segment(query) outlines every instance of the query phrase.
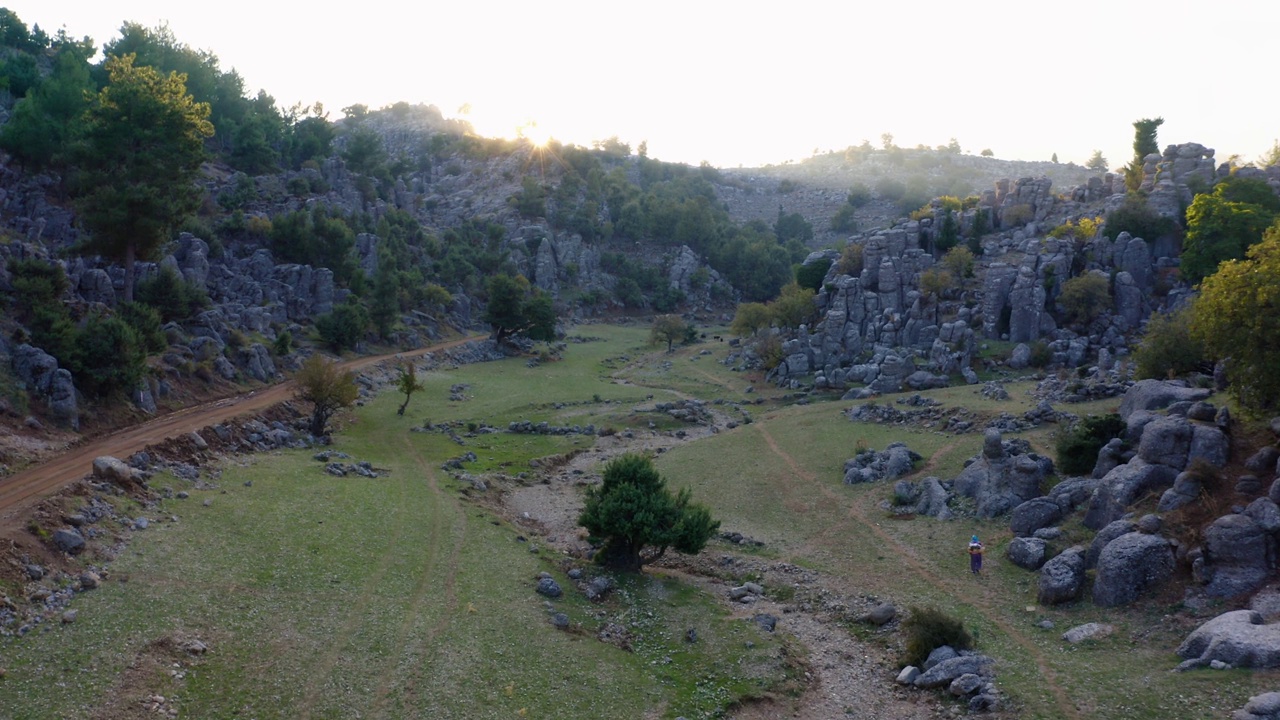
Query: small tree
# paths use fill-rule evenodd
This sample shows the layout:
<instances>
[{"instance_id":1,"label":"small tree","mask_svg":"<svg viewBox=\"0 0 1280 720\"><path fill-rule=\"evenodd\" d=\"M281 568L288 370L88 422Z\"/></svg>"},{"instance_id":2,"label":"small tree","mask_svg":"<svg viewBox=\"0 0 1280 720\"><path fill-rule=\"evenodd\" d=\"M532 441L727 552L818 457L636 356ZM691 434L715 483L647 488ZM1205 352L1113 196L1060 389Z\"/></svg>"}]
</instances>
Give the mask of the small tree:
<instances>
[{"instance_id":1,"label":"small tree","mask_svg":"<svg viewBox=\"0 0 1280 720\"><path fill-rule=\"evenodd\" d=\"M1246 412L1255 413L1274 408L1280 395L1280 331L1276 324L1276 308L1280 306L1280 222L1266 231L1263 241L1249 249L1247 259L1226 261L1201 284L1199 296L1192 306L1192 337L1203 343L1206 352L1214 359L1230 359L1228 366L1231 391Z\"/></svg>"},{"instance_id":2,"label":"small tree","mask_svg":"<svg viewBox=\"0 0 1280 720\"><path fill-rule=\"evenodd\" d=\"M513 276L501 274L492 277L487 284L488 302L483 319L493 327L495 340L500 343L512 335L523 333L536 340L554 340L556 318L550 296L536 289L531 291L529 281L522 275Z\"/></svg>"},{"instance_id":3,"label":"small tree","mask_svg":"<svg viewBox=\"0 0 1280 720\"><path fill-rule=\"evenodd\" d=\"M774 320L780 327L794 329L807 322L812 316L816 309L814 302L815 293L811 289L801 287L793 282L783 288L778 298L768 305Z\"/></svg>"},{"instance_id":4,"label":"small tree","mask_svg":"<svg viewBox=\"0 0 1280 720\"><path fill-rule=\"evenodd\" d=\"M662 557L669 547L686 554L697 554L720 526L705 507L691 502L691 492L686 488L673 495L648 457L628 453L609 463L604 470L602 485L588 489L585 505L578 522L589 531L593 544L604 544L598 556L601 562L628 571L636 571Z\"/></svg>"},{"instance_id":5,"label":"small tree","mask_svg":"<svg viewBox=\"0 0 1280 720\"><path fill-rule=\"evenodd\" d=\"M671 314L655 316L651 330L650 343L667 342L667 352L671 352L674 342L682 340L687 336L689 325L679 315Z\"/></svg>"},{"instance_id":6,"label":"small tree","mask_svg":"<svg viewBox=\"0 0 1280 720\"><path fill-rule=\"evenodd\" d=\"M942 265L959 281L974 276L974 270L975 260L973 252L964 246L957 246L948 251L942 259Z\"/></svg>"},{"instance_id":7,"label":"small tree","mask_svg":"<svg viewBox=\"0 0 1280 720\"><path fill-rule=\"evenodd\" d=\"M336 362L331 362L318 355L311 355L294 376L296 398L313 403L313 411L309 430L312 435L318 437L326 434L326 427L329 420L336 411L353 405L359 395L354 373L342 370Z\"/></svg>"},{"instance_id":8,"label":"small tree","mask_svg":"<svg viewBox=\"0 0 1280 720\"><path fill-rule=\"evenodd\" d=\"M1108 164L1106 159L1103 155L1101 150L1095 150L1086 164L1086 168L1099 172L1106 172L1108 169Z\"/></svg>"},{"instance_id":9,"label":"small tree","mask_svg":"<svg viewBox=\"0 0 1280 720\"><path fill-rule=\"evenodd\" d=\"M733 320L730 326L730 330L739 337L745 337L753 335L760 330L770 327L772 318L768 307L762 303L743 303L738 306Z\"/></svg>"},{"instance_id":10,"label":"small tree","mask_svg":"<svg viewBox=\"0 0 1280 720\"><path fill-rule=\"evenodd\" d=\"M403 393L405 396L404 402L398 407L397 415L403 416L413 393L424 389L424 385L416 378L416 368L412 362L406 362L399 370L399 374L396 385L398 392Z\"/></svg>"}]
</instances>

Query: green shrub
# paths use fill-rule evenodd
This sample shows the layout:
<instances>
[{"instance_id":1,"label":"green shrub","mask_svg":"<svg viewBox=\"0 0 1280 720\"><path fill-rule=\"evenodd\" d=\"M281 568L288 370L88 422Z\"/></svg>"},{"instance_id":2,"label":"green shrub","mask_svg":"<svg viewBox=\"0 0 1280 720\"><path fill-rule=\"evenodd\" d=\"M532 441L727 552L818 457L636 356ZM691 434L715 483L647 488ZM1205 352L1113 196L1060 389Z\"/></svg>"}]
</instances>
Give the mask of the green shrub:
<instances>
[{"instance_id":1,"label":"green shrub","mask_svg":"<svg viewBox=\"0 0 1280 720\"><path fill-rule=\"evenodd\" d=\"M1069 324L1085 325L1093 321L1103 312L1112 308L1112 301L1108 279L1101 274L1087 273L1070 279L1063 283L1061 294L1057 301L1064 311L1064 317Z\"/></svg>"},{"instance_id":2,"label":"green shrub","mask_svg":"<svg viewBox=\"0 0 1280 720\"><path fill-rule=\"evenodd\" d=\"M961 621L948 615L940 609L931 606L922 608L918 607L910 607L908 617L901 623L906 639L903 664L921 667L932 651L945 645L958 651L972 649L973 640Z\"/></svg>"},{"instance_id":3,"label":"green shrub","mask_svg":"<svg viewBox=\"0 0 1280 720\"><path fill-rule=\"evenodd\" d=\"M864 267L864 246L860 243L851 243L842 250L840 259L838 263L838 273L842 275L848 275L852 277L859 277Z\"/></svg>"},{"instance_id":4,"label":"green shrub","mask_svg":"<svg viewBox=\"0 0 1280 720\"><path fill-rule=\"evenodd\" d=\"M1145 198L1137 194L1130 194L1125 200L1122 206L1113 211L1106 216L1104 233L1107 238L1114 241L1121 232L1128 232L1131 236L1153 242L1159 238L1173 233L1175 229L1174 220L1157 215L1147 204Z\"/></svg>"},{"instance_id":5,"label":"green shrub","mask_svg":"<svg viewBox=\"0 0 1280 720\"><path fill-rule=\"evenodd\" d=\"M798 266L795 271L796 282L803 288L808 288L818 292L828 271L832 264L831 260L822 258L814 262Z\"/></svg>"},{"instance_id":6,"label":"green shrub","mask_svg":"<svg viewBox=\"0 0 1280 720\"><path fill-rule=\"evenodd\" d=\"M1032 208L1029 204L1018 204L1005 209L1001 215L1001 223L1003 227L1008 228L1027 224L1032 218L1034 214Z\"/></svg>"},{"instance_id":7,"label":"green shrub","mask_svg":"<svg viewBox=\"0 0 1280 720\"><path fill-rule=\"evenodd\" d=\"M287 330L279 333L272 343L272 347L273 353L277 356L281 356L288 355L292 350L292 334Z\"/></svg>"},{"instance_id":8,"label":"green shrub","mask_svg":"<svg viewBox=\"0 0 1280 720\"><path fill-rule=\"evenodd\" d=\"M1037 341L1031 344L1030 349L1031 353L1029 361L1030 366L1036 368L1043 368L1049 365L1052 361L1052 353L1047 343L1043 341Z\"/></svg>"},{"instance_id":9,"label":"green shrub","mask_svg":"<svg viewBox=\"0 0 1280 720\"><path fill-rule=\"evenodd\" d=\"M350 302L337 306L332 313L317 318L315 325L321 340L336 353L340 353L344 350L354 348L364 336L369 323L368 314L364 307L356 302Z\"/></svg>"},{"instance_id":10,"label":"green shrub","mask_svg":"<svg viewBox=\"0 0 1280 720\"><path fill-rule=\"evenodd\" d=\"M1058 472L1063 475L1077 476L1089 474L1096 464L1098 454L1102 447L1113 438L1119 437L1126 431L1126 423L1115 413L1100 416L1090 415L1080 420L1068 431L1060 435L1056 443L1057 463Z\"/></svg>"},{"instance_id":11,"label":"green shrub","mask_svg":"<svg viewBox=\"0 0 1280 720\"><path fill-rule=\"evenodd\" d=\"M1207 356L1201 344L1191 335L1191 308L1185 307L1178 311L1167 313L1154 313L1148 321L1145 332L1133 356L1138 379L1163 379L1196 371Z\"/></svg>"},{"instance_id":12,"label":"green shrub","mask_svg":"<svg viewBox=\"0 0 1280 720\"><path fill-rule=\"evenodd\" d=\"M169 345L162 327L160 313L152 307L139 303L122 303L117 310L118 316L135 330L148 352L158 352L163 350Z\"/></svg>"},{"instance_id":13,"label":"green shrub","mask_svg":"<svg viewBox=\"0 0 1280 720\"><path fill-rule=\"evenodd\" d=\"M133 328L120 318L91 315L83 328L77 335L75 348L72 354L71 370L79 387L89 394L98 397L106 397L133 389L142 378L145 367L146 352L143 342Z\"/></svg>"},{"instance_id":14,"label":"green shrub","mask_svg":"<svg viewBox=\"0 0 1280 720\"><path fill-rule=\"evenodd\" d=\"M161 268L158 274L137 283L135 294L137 301L153 308L159 313L162 323L189 318L208 305L209 301L206 293L177 275L171 268Z\"/></svg>"}]
</instances>

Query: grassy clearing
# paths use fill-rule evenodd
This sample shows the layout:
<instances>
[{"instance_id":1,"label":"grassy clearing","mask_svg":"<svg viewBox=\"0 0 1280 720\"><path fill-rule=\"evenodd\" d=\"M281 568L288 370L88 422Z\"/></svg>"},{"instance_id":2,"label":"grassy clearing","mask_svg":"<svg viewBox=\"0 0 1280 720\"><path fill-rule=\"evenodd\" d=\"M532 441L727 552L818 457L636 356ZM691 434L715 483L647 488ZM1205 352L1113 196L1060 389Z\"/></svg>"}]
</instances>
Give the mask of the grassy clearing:
<instances>
[{"instance_id":1,"label":"grassy clearing","mask_svg":"<svg viewBox=\"0 0 1280 720\"><path fill-rule=\"evenodd\" d=\"M388 393L363 407L339 436L336 448L387 472L378 479L333 478L304 452L275 453L224 471L217 488L166 502L159 515L177 514L178 523L153 523L112 567L112 581L76 599L77 622L0 642L0 717L135 717L147 695L162 694L186 717L314 718L710 717L738 699L790 690L801 667L791 641L725 615L715 600L660 572L624 579L608 602L593 605L573 591L564 560L518 539L516 530L460 499L459 486L438 468L447 459L475 451L467 473L519 475L534 460L588 446L590 437L472 433L469 428L526 420L624 429L675 428L652 404L684 397L742 403L755 421L658 455L657 466L676 487L688 486L731 529L767 542L759 554L830 573L853 594L870 594L907 605L936 605L962 619L982 651L999 658L999 682L1020 718L1061 718L1055 686L1079 718L1221 718L1256 693L1274 688L1280 673L1235 671L1173 675L1173 649L1195 624L1172 598L1158 598L1131 609L1103 611L1086 602L1049 610L1035 604L1036 577L1003 560L1010 538L1005 521L896 519L878 507L891 488L842 484L842 463L861 447L879 449L900 440L928 459L916 473L952 478L981 446L981 432L955 436L929 430L848 422L843 412L854 403L816 398L807 405L785 405L779 391L720 363L733 349L713 341L667 352L647 344L647 326L582 328L578 333L600 341L570 344L564 360L530 367L518 359L430 373L403 418L394 413L400 398ZM1033 405L1026 382L1007 384L1010 401L989 401L965 386L921 393L986 416L1020 414ZM1112 636L1072 647L1058 639L1065 629L1092 620L1117 626ZM968 574L964 543L975 532L988 544L986 573L978 579ZM568 593L552 604L533 593L534 577L550 571ZM630 653L595 638L609 622L629 629ZM173 650L173 641L195 637L211 645L198 661ZM465 447L439 432L410 432L424 421L455 423ZM1036 449L1052 454L1054 426L1026 433ZM1115 410L1113 400L1061 408L1081 415ZM550 627L552 610L570 617L568 632ZM1089 532L1069 523L1071 541L1088 541ZM859 629L855 634L879 644L887 636ZM463 402L449 400L454 385L465 385Z\"/></svg>"}]
</instances>

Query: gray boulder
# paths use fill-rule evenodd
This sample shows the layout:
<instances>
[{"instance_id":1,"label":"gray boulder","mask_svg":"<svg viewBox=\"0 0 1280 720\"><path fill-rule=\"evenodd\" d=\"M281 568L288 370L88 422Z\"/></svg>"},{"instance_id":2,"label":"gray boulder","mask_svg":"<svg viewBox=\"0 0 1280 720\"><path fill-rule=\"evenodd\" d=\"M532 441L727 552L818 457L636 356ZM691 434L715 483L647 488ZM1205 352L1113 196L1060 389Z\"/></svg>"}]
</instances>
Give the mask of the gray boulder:
<instances>
[{"instance_id":1,"label":"gray boulder","mask_svg":"<svg viewBox=\"0 0 1280 720\"><path fill-rule=\"evenodd\" d=\"M1086 569L1094 568L1104 548L1112 541L1124 535L1138 531L1137 523L1128 519L1121 519L1112 522L1097 532L1086 553Z\"/></svg>"},{"instance_id":2,"label":"gray boulder","mask_svg":"<svg viewBox=\"0 0 1280 720\"><path fill-rule=\"evenodd\" d=\"M943 645L932 650L923 664L923 670L927 671L943 661L959 657L959 653L949 645Z\"/></svg>"},{"instance_id":3,"label":"gray boulder","mask_svg":"<svg viewBox=\"0 0 1280 720\"><path fill-rule=\"evenodd\" d=\"M1260 497L1251 502L1245 509L1244 514L1253 519L1262 529L1266 534L1274 534L1280 530L1280 507L1268 497Z\"/></svg>"},{"instance_id":4,"label":"gray boulder","mask_svg":"<svg viewBox=\"0 0 1280 720\"><path fill-rule=\"evenodd\" d=\"M1017 537L1025 537L1033 535L1036 530L1057 524L1064 516L1064 508L1052 498L1042 497L1029 500L1019 505L1013 509L1010 523L1013 534Z\"/></svg>"},{"instance_id":5,"label":"gray boulder","mask_svg":"<svg viewBox=\"0 0 1280 720\"><path fill-rule=\"evenodd\" d=\"M1280 460L1280 451L1272 446L1262 447L1245 461L1245 468L1255 473L1265 473L1274 472L1278 460Z\"/></svg>"},{"instance_id":6,"label":"gray boulder","mask_svg":"<svg viewBox=\"0 0 1280 720\"><path fill-rule=\"evenodd\" d=\"M1084 548L1080 546L1070 548L1048 561L1040 570L1040 575L1037 599L1041 605L1055 605L1075 600L1082 594L1085 577L1085 567Z\"/></svg>"},{"instance_id":7,"label":"gray boulder","mask_svg":"<svg viewBox=\"0 0 1280 720\"><path fill-rule=\"evenodd\" d=\"M1212 393L1209 389L1193 388L1170 381L1150 379L1137 382L1127 391L1121 403L1119 413L1122 419L1127 420L1132 413L1141 410L1158 410L1180 401L1198 401L1207 399Z\"/></svg>"},{"instance_id":8,"label":"gray boulder","mask_svg":"<svg viewBox=\"0 0 1280 720\"><path fill-rule=\"evenodd\" d=\"M119 485L128 486L134 482L134 471L128 464L112 456L99 456L93 460L93 476Z\"/></svg>"},{"instance_id":9,"label":"gray boulder","mask_svg":"<svg viewBox=\"0 0 1280 720\"><path fill-rule=\"evenodd\" d=\"M1043 539L1038 538L1016 537L1011 541L1007 551L1007 555L1010 561L1022 568L1033 571L1038 570L1044 563L1046 558L1047 542Z\"/></svg>"},{"instance_id":10,"label":"gray boulder","mask_svg":"<svg viewBox=\"0 0 1280 720\"><path fill-rule=\"evenodd\" d=\"M1176 651L1179 656L1190 661L1195 661L1195 666L1206 665L1215 660L1235 667L1272 668L1280 667L1280 624L1265 624L1261 615L1251 610L1237 610L1225 613L1208 621L1192 632Z\"/></svg>"},{"instance_id":11,"label":"gray boulder","mask_svg":"<svg viewBox=\"0 0 1280 720\"><path fill-rule=\"evenodd\" d=\"M980 655L965 655L945 660L940 662L924 672L913 681L916 687L928 689L948 686L956 679L963 675L970 674L982 676L989 676L993 662L991 658Z\"/></svg>"},{"instance_id":12,"label":"gray boulder","mask_svg":"<svg viewBox=\"0 0 1280 720\"><path fill-rule=\"evenodd\" d=\"M1170 578L1174 569L1174 555L1169 541L1163 537L1141 533L1128 533L1107 544L1099 557L1093 591L1093 600L1096 605L1104 607L1115 607L1132 603L1144 592L1159 586Z\"/></svg>"},{"instance_id":13,"label":"gray boulder","mask_svg":"<svg viewBox=\"0 0 1280 720\"><path fill-rule=\"evenodd\" d=\"M1280 692L1269 692L1251 697L1244 707L1232 714L1231 720L1280 720Z\"/></svg>"},{"instance_id":14,"label":"gray boulder","mask_svg":"<svg viewBox=\"0 0 1280 720\"><path fill-rule=\"evenodd\" d=\"M1195 501L1202 491L1202 483L1198 475L1188 472L1182 472L1175 479L1173 486L1164 492L1157 506L1157 512L1170 512Z\"/></svg>"},{"instance_id":15,"label":"gray boulder","mask_svg":"<svg viewBox=\"0 0 1280 720\"><path fill-rule=\"evenodd\" d=\"M555 580L549 577L544 577L539 579L536 588L537 593L550 598L559 598L563 593L561 588Z\"/></svg>"},{"instance_id":16,"label":"gray boulder","mask_svg":"<svg viewBox=\"0 0 1280 720\"><path fill-rule=\"evenodd\" d=\"M54 532L52 539L55 546L60 550L69 554L75 555L82 551L86 544L84 537L76 530L72 528L60 528Z\"/></svg>"},{"instance_id":17,"label":"gray boulder","mask_svg":"<svg viewBox=\"0 0 1280 720\"><path fill-rule=\"evenodd\" d=\"M1276 547L1275 539L1251 517L1241 514L1230 514L1218 518L1205 530L1204 561L1206 584L1203 592L1212 597L1230 597L1254 591L1260 588L1267 582L1274 564Z\"/></svg>"},{"instance_id":18,"label":"gray boulder","mask_svg":"<svg viewBox=\"0 0 1280 720\"><path fill-rule=\"evenodd\" d=\"M1149 463L1139 458L1134 458L1127 463L1116 467L1102 479L1089 504L1083 523L1088 528L1098 530L1124 515L1132 504L1148 493L1164 489L1172 485L1178 471L1167 465Z\"/></svg>"},{"instance_id":19,"label":"gray boulder","mask_svg":"<svg viewBox=\"0 0 1280 720\"><path fill-rule=\"evenodd\" d=\"M952 518L952 513L948 505L950 494L942 485L939 479L931 476L924 479L920 486L920 498L916 506L916 514L934 517L945 520Z\"/></svg>"}]
</instances>

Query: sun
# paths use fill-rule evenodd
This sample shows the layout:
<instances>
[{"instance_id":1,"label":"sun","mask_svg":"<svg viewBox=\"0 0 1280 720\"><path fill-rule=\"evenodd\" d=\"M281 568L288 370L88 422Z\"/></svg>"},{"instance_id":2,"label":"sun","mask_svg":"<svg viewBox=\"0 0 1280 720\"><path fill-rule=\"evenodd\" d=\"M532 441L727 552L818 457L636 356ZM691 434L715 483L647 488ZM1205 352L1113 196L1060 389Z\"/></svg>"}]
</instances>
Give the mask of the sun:
<instances>
[{"instance_id":1,"label":"sun","mask_svg":"<svg viewBox=\"0 0 1280 720\"><path fill-rule=\"evenodd\" d=\"M552 138L549 132L543 128L534 120L530 120L516 127L517 137L522 138L530 142L535 148L542 148L547 146Z\"/></svg>"}]
</instances>

